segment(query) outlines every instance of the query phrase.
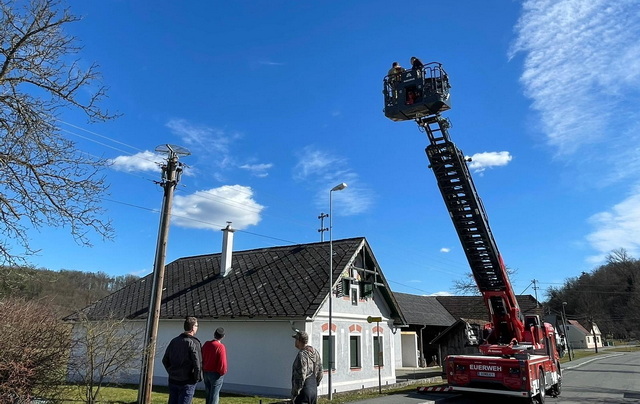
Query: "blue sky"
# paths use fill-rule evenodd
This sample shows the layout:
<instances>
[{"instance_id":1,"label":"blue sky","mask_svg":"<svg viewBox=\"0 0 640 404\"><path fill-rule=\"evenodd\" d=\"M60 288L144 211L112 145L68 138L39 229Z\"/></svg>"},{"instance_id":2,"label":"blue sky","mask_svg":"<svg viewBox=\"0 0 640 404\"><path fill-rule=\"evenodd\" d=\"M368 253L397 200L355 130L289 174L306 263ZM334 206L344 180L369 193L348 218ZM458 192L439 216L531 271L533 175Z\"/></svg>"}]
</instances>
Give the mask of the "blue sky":
<instances>
[{"instance_id":1,"label":"blue sky","mask_svg":"<svg viewBox=\"0 0 640 404\"><path fill-rule=\"evenodd\" d=\"M454 124L449 134L460 149L475 160L471 168L505 264L517 271L512 280L516 293L533 293L530 283L536 278L541 291L596 267L611 250L621 248L640 259L640 120L638 116L640 77L640 1L558 0L477 2L299 1L237 1L230 2L112 1L70 3L71 10L84 20L67 28L82 41L81 64L98 63L110 96L102 106L123 116L111 122L89 125L84 117L72 112L61 115L58 127L84 151L113 160L113 165L105 174L112 187L103 204L117 231L114 242L93 237L93 248L79 247L64 229L32 232L33 246L42 250L32 261L37 267L143 275L152 271L162 198L157 162L166 157L153 151L161 143L185 146L192 154L179 160L188 166L176 192L166 263L181 257L221 252L221 230L229 220L234 224L236 250L321 241L319 214L329 210L329 189L344 181L349 187L333 194L333 239L366 236L394 291L418 294L450 293L454 280L466 277L470 271L425 156L426 137L413 122L393 122L383 117L382 80L394 60L407 67L411 56L442 63L450 77L453 108L444 114Z\"/></svg>"}]
</instances>

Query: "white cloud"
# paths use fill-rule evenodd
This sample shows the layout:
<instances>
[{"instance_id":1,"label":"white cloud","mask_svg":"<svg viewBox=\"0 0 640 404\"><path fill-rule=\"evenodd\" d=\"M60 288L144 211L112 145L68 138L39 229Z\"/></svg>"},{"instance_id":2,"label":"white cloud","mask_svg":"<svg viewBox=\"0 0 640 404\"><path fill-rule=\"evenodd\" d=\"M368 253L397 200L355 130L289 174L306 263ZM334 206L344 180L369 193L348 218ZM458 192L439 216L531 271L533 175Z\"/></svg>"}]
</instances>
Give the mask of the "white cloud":
<instances>
[{"instance_id":1,"label":"white cloud","mask_svg":"<svg viewBox=\"0 0 640 404\"><path fill-rule=\"evenodd\" d=\"M327 209L330 190L335 186L343 182L347 184L346 189L332 193L334 214L340 216L347 216L359 214L368 210L373 202L374 194L368 187L359 180L359 175L348 165L348 160L342 157L331 155L327 152L308 146L298 153L298 162L294 168L294 178L312 187L316 193L315 206L322 211Z\"/></svg>"},{"instance_id":2,"label":"white cloud","mask_svg":"<svg viewBox=\"0 0 640 404\"><path fill-rule=\"evenodd\" d=\"M229 145L233 139L238 135L229 135L221 130L204 125L196 125L184 119L172 119L165 124L170 129L172 133L179 137L186 147L197 147L199 150L210 153L228 153L229 149Z\"/></svg>"},{"instance_id":3,"label":"white cloud","mask_svg":"<svg viewBox=\"0 0 640 404\"><path fill-rule=\"evenodd\" d=\"M285 63L280 62L276 62L263 60L264 61L260 61L257 63L261 65L274 66L285 66Z\"/></svg>"},{"instance_id":4,"label":"white cloud","mask_svg":"<svg viewBox=\"0 0 640 404\"><path fill-rule=\"evenodd\" d=\"M635 181L640 168L640 113L637 106L640 102L640 7L638 0L621 0L613 2L606 0L524 0L522 14L516 27L517 36L509 55L510 59L521 53L524 57L524 69L521 80L532 107L539 115L540 125L548 143L562 159L565 167L573 169L572 180L580 185L601 188L617 183ZM589 222L596 228L585 239L599 254L590 258L590 263L598 263L613 249L624 248L637 254L640 250L640 246L635 242L640 226L638 218L640 214L633 204L638 202L638 195L632 195L609 209L592 216Z\"/></svg>"},{"instance_id":5,"label":"white cloud","mask_svg":"<svg viewBox=\"0 0 640 404\"><path fill-rule=\"evenodd\" d=\"M586 238L592 247L600 253L596 256L590 258L591 263L601 262L604 257L613 250L623 248L628 251L631 256L637 257L640 252L640 240L637 235L640 234L640 189L636 189L635 193L629 196L621 202L615 205L611 209L596 214L590 217L589 222L596 228Z\"/></svg>"},{"instance_id":6,"label":"white cloud","mask_svg":"<svg viewBox=\"0 0 640 404\"><path fill-rule=\"evenodd\" d=\"M274 165L270 163L238 163L240 159L232 154L232 145L244 136L237 132L230 132L205 125L196 124L186 120L177 118L169 120L166 124L173 134L179 137L181 144L192 152L191 158L195 158L200 167L189 164L190 169L185 171L186 174L205 172L216 180L222 182L226 181L225 174L230 169L239 168L250 172L253 176L261 178L268 176L268 170Z\"/></svg>"},{"instance_id":7,"label":"white cloud","mask_svg":"<svg viewBox=\"0 0 640 404\"><path fill-rule=\"evenodd\" d=\"M498 166L504 166L508 164L513 158L508 151L502 151L500 152L489 152L477 153L471 156L471 162L468 167L475 172L482 172L486 169Z\"/></svg>"},{"instance_id":8,"label":"white cloud","mask_svg":"<svg viewBox=\"0 0 640 404\"><path fill-rule=\"evenodd\" d=\"M337 157L331 156L327 153L316 149L310 146L306 146L298 155L298 162L294 170L294 175L296 179L305 180L310 177L316 177L320 176L325 177L331 166L342 166L347 164L343 159Z\"/></svg>"},{"instance_id":9,"label":"white cloud","mask_svg":"<svg viewBox=\"0 0 640 404\"><path fill-rule=\"evenodd\" d=\"M219 230L224 227L227 221L233 222L232 227L240 230L252 225L257 225L261 219L261 213L265 207L255 202L252 188L239 185L228 185L194 193L186 196L178 195L174 197L172 215L173 223L182 227Z\"/></svg>"},{"instance_id":10,"label":"white cloud","mask_svg":"<svg viewBox=\"0 0 640 404\"><path fill-rule=\"evenodd\" d=\"M588 169L605 165L609 170L601 170L596 174L605 182L618 181L640 170L640 158L636 148L640 141L640 130L637 108L640 98L640 19L638 0L619 0L614 2L607 0L526 0L523 4L523 12L516 27L517 37L508 56L513 57L520 53L524 54L524 70L521 76L526 95L531 99L532 107L539 115L541 128L549 144L566 160L568 156L575 156L572 163Z\"/></svg>"},{"instance_id":11,"label":"white cloud","mask_svg":"<svg viewBox=\"0 0 640 404\"><path fill-rule=\"evenodd\" d=\"M444 247L440 249L440 252L444 253L448 253L452 250L450 248Z\"/></svg>"},{"instance_id":12,"label":"white cloud","mask_svg":"<svg viewBox=\"0 0 640 404\"><path fill-rule=\"evenodd\" d=\"M240 166L240 168L248 171L253 175L259 177L264 177L268 176L268 170L273 167L273 163L264 163L260 164L245 164Z\"/></svg>"},{"instance_id":13,"label":"white cloud","mask_svg":"<svg viewBox=\"0 0 640 404\"><path fill-rule=\"evenodd\" d=\"M130 172L149 171L160 172L160 166L166 159L166 157L159 154L148 151L144 151L130 156L119 156L111 160L110 161L112 168L118 171Z\"/></svg>"},{"instance_id":14,"label":"white cloud","mask_svg":"<svg viewBox=\"0 0 640 404\"><path fill-rule=\"evenodd\" d=\"M173 134L179 137L180 145L190 150L192 154L190 157L195 159L202 165L213 165L219 170L225 170L237 166L234 156L231 155L231 144L243 136L236 132L232 133L205 125L201 125L195 124L184 119L171 119L166 124ZM215 172L211 174L219 180L224 180L220 172ZM212 170L205 170L209 172Z\"/></svg>"},{"instance_id":15,"label":"white cloud","mask_svg":"<svg viewBox=\"0 0 640 404\"><path fill-rule=\"evenodd\" d=\"M441 291L434 293L427 296L453 296L453 294L449 292L445 291Z\"/></svg>"},{"instance_id":16,"label":"white cloud","mask_svg":"<svg viewBox=\"0 0 640 404\"><path fill-rule=\"evenodd\" d=\"M136 271L132 271L127 274L132 275L138 277L142 277L148 274L153 271L153 270L152 266L151 268L141 269Z\"/></svg>"}]
</instances>

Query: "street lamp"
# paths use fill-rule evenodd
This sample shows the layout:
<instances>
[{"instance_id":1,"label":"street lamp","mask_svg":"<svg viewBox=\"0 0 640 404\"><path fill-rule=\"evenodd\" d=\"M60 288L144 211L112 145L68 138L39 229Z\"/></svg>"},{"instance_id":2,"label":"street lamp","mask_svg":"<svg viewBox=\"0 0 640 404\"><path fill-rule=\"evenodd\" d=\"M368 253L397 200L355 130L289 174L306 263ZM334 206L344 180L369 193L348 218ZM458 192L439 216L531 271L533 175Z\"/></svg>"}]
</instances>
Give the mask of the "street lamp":
<instances>
[{"instance_id":1,"label":"street lamp","mask_svg":"<svg viewBox=\"0 0 640 404\"><path fill-rule=\"evenodd\" d=\"M567 304L567 302L562 302L563 326L564 324L564 336L567 347L567 349L569 356L569 360L571 361L572 360L571 351L568 338L568 333L566 320L566 316L565 307Z\"/></svg>"},{"instance_id":2,"label":"street lamp","mask_svg":"<svg viewBox=\"0 0 640 404\"><path fill-rule=\"evenodd\" d=\"M341 183L330 189L329 210L329 240L330 245L329 260L329 327L328 350L329 361L328 372L328 399L332 401L332 371L333 367L332 336L332 303L333 271L333 261L332 216L332 193L335 191L341 191L347 187L347 183Z\"/></svg>"}]
</instances>

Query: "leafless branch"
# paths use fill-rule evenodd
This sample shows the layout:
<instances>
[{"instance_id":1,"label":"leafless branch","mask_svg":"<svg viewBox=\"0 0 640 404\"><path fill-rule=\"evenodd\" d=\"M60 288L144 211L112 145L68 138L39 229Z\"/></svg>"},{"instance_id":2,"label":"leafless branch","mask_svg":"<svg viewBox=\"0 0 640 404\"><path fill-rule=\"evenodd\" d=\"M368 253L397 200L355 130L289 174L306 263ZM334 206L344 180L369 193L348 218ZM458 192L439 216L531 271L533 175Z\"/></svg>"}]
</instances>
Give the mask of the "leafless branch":
<instances>
[{"instance_id":1,"label":"leafless branch","mask_svg":"<svg viewBox=\"0 0 640 404\"><path fill-rule=\"evenodd\" d=\"M91 245L88 233L93 231L104 238L111 238L113 230L101 207L101 199L109 187L100 173L106 161L82 154L73 142L63 137L54 123L61 110L71 107L84 112L90 121L103 121L116 117L98 106L106 94L106 87L95 84L101 79L96 64L91 64L86 70L82 70L80 61L69 62L69 57L80 52L76 39L62 31L65 25L79 21L68 9L62 9L58 0L33 0L27 3L0 0L0 122L0 228L6 238L0 242L0 263L14 264L24 260L23 256L35 253L29 242L28 231L46 226L69 228L71 234L80 245ZM16 245L22 248L21 254L13 253Z\"/></svg>"}]
</instances>

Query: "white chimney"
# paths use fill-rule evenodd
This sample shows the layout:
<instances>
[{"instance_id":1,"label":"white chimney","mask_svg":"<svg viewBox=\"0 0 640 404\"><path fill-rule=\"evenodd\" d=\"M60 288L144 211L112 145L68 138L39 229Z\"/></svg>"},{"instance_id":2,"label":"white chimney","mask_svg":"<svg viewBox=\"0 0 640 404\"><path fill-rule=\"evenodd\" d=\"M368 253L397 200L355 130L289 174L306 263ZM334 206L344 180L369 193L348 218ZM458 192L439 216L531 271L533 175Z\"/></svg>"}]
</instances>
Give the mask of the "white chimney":
<instances>
[{"instance_id":1,"label":"white chimney","mask_svg":"<svg viewBox=\"0 0 640 404\"><path fill-rule=\"evenodd\" d=\"M223 239L221 256L220 265L220 274L225 278L231 271L232 262L233 240L233 234L236 230L230 227L231 222L227 222L227 226L223 229L220 230L223 231Z\"/></svg>"}]
</instances>

